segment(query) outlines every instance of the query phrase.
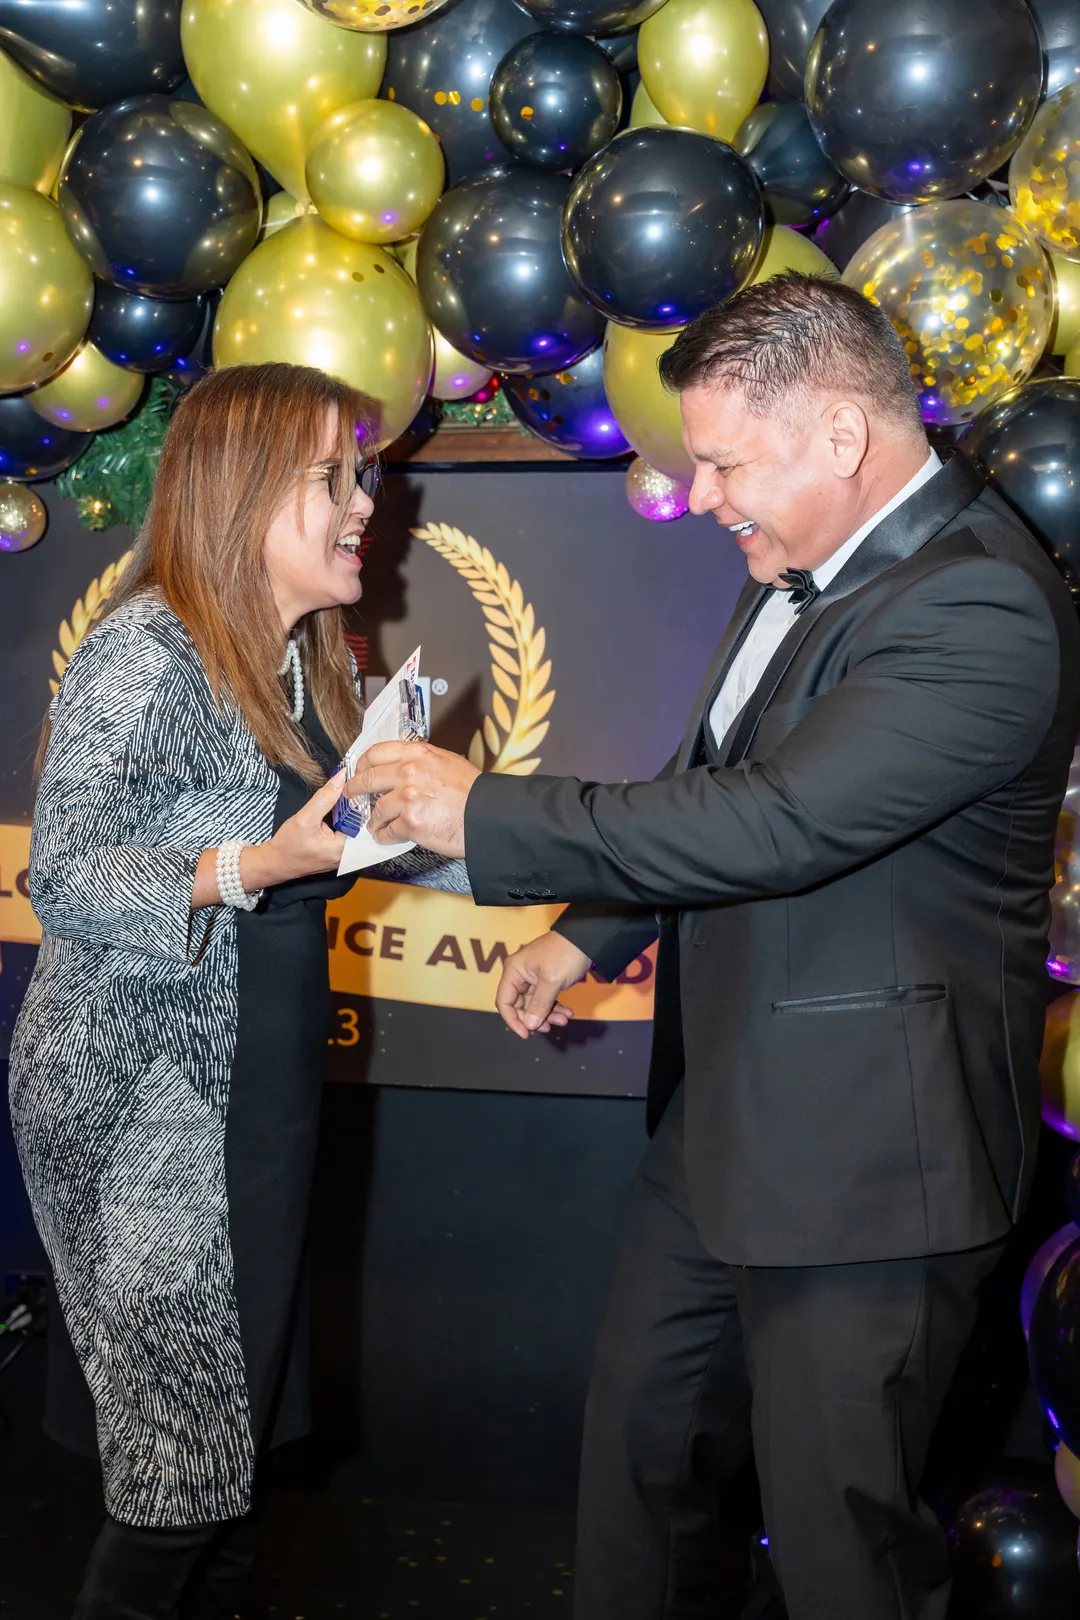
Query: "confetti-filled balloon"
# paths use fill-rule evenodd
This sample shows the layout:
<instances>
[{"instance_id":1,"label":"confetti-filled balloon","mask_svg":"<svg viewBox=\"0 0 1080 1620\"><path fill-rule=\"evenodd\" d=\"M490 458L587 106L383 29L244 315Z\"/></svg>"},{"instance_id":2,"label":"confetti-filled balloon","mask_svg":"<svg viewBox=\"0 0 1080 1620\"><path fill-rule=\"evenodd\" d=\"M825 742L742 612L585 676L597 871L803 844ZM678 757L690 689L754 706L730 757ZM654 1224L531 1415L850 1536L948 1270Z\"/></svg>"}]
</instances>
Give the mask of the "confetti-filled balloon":
<instances>
[{"instance_id":1,"label":"confetti-filled balloon","mask_svg":"<svg viewBox=\"0 0 1080 1620\"><path fill-rule=\"evenodd\" d=\"M768 70L768 42L763 20L752 0L669 0L640 26L638 49L639 70L653 104L669 123L701 131L729 142L760 98Z\"/></svg>"},{"instance_id":2,"label":"confetti-filled balloon","mask_svg":"<svg viewBox=\"0 0 1080 1620\"><path fill-rule=\"evenodd\" d=\"M47 197L52 191L67 144L72 121L71 108L49 94L8 56L0 50L0 180L37 190Z\"/></svg>"},{"instance_id":3,"label":"confetti-filled balloon","mask_svg":"<svg viewBox=\"0 0 1080 1620\"><path fill-rule=\"evenodd\" d=\"M180 38L179 0L69 0L58 9L57 0L0 0L0 45L56 98L85 112L134 95L169 91L183 79L185 71Z\"/></svg>"},{"instance_id":4,"label":"confetti-filled balloon","mask_svg":"<svg viewBox=\"0 0 1080 1620\"><path fill-rule=\"evenodd\" d=\"M39 497L22 483L4 482L0 484L0 551L25 551L37 543L44 533L47 523L47 511Z\"/></svg>"},{"instance_id":5,"label":"confetti-filled balloon","mask_svg":"<svg viewBox=\"0 0 1080 1620\"><path fill-rule=\"evenodd\" d=\"M302 0L303 4L317 15L344 28L365 33L385 33L419 21L442 7L448 0Z\"/></svg>"},{"instance_id":6,"label":"confetti-filled balloon","mask_svg":"<svg viewBox=\"0 0 1080 1620\"><path fill-rule=\"evenodd\" d=\"M1039 247L1025 227L1006 210L971 201L947 201L915 209L875 232L847 267L843 279L885 310L904 343L926 422L948 424L967 421L1031 374L1045 347L1054 311L1050 269Z\"/></svg>"},{"instance_id":7,"label":"confetti-filled balloon","mask_svg":"<svg viewBox=\"0 0 1080 1620\"><path fill-rule=\"evenodd\" d=\"M35 191L0 183L0 394L19 392L45 380L72 356L86 332L93 301L93 281L90 271L69 239L56 205Z\"/></svg>"},{"instance_id":8,"label":"confetti-filled balloon","mask_svg":"<svg viewBox=\"0 0 1080 1620\"><path fill-rule=\"evenodd\" d=\"M141 398L145 377L110 362L91 342L86 342L58 374L26 397L37 413L56 426L86 433L95 432L114 425L129 415Z\"/></svg>"},{"instance_id":9,"label":"confetti-filled balloon","mask_svg":"<svg viewBox=\"0 0 1080 1620\"><path fill-rule=\"evenodd\" d=\"M1080 85L1069 84L1047 100L1039 110L1031 126L1014 155L1009 170L1009 192L1014 211L1046 249L1069 259L1080 260Z\"/></svg>"},{"instance_id":10,"label":"confetti-filled balloon","mask_svg":"<svg viewBox=\"0 0 1080 1620\"><path fill-rule=\"evenodd\" d=\"M836 210L850 187L822 151L811 128L804 103L797 101L788 103L768 102L755 109L740 127L732 144L746 159L763 188L767 212L774 222L787 225L804 225Z\"/></svg>"},{"instance_id":11,"label":"confetti-filled balloon","mask_svg":"<svg viewBox=\"0 0 1080 1620\"><path fill-rule=\"evenodd\" d=\"M597 44L579 36L537 32L513 47L497 68L491 84L491 119L497 134L511 156L523 162L555 171L576 169L610 140L618 128L622 109L622 88L618 71L606 53Z\"/></svg>"},{"instance_id":12,"label":"confetti-filled balloon","mask_svg":"<svg viewBox=\"0 0 1080 1620\"><path fill-rule=\"evenodd\" d=\"M666 522L675 520L686 514L689 508L689 486L656 469L638 456L631 462L626 475L626 493L629 504L637 514L651 521Z\"/></svg>"},{"instance_id":13,"label":"confetti-filled balloon","mask_svg":"<svg viewBox=\"0 0 1080 1620\"><path fill-rule=\"evenodd\" d=\"M626 439L638 456L676 481L689 485L694 472L682 441L682 426L678 396L663 388L657 367L661 355L674 343L679 331L650 332L609 323L604 340L604 379L607 398Z\"/></svg>"},{"instance_id":14,"label":"confetti-filled balloon","mask_svg":"<svg viewBox=\"0 0 1080 1620\"><path fill-rule=\"evenodd\" d=\"M604 387L602 349L597 349L572 366L554 373L522 376L508 375L501 379L504 393L517 419L541 440L582 459L606 459L625 454L629 448L608 403Z\"/></svg>"},{"instance_id":15,"label":"confetti-filled balloon","mask_svg":"<svg viewBox=\"0 0 1080 1620\"><path fill-rule=\"evenodd\" d=\"M48 423L31 408L26 395L0 397L0 478L29 481L51 479L71 466L93 441L93 435L59 429Z\"/></svg>"},{"instance_id":16,"label":"confetti-filled balloon","mask_svg":"<svg viewBox=\"0 0 1080 1620\"><path fill-rule=\"evenodd\" d=\"M314 133L305 169L308 191L320 215L331 227L354 239L384 245L415 233L427 219L444 187L445 165L440 146L427 124L407 107L377 98L352 103L331 115Z\"/></svg>"}]
</instances>

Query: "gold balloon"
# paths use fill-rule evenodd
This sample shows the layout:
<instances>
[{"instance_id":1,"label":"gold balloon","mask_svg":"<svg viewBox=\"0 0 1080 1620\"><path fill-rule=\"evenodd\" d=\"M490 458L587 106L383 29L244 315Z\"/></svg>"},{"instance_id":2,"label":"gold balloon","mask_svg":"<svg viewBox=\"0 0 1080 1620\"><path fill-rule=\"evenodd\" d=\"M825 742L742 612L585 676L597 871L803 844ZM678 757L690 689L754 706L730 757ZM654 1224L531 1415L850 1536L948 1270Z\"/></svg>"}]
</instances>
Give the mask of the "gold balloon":
<instances>
[{"instance_id":1,"label":"gold balloon","mask_svg":"<svg viewBox=\"0 0 1080 1620\"><path fill-rule=\"evenodd\" d=\"M843 279L885 310L903 341L926 421L950 424L968 421L1031 374L1046 345L1053 315L1053 293L1049 263L1031 234L1010 210L967 200L932 202L907 212L876 230L846 267Z\"/></svg>"},{"instance_id":2,"label":"gold balloon","mask_svg":"<svg viewBox=\"0 0 1080 1620\"><path fill-rule=\"evenodd\" d=\"M96 432L120 422L131 413L141 396L146 379L109 361L92 343L86 341L75 355L55 376L27 396L27 401L40 416L57 426L84 432Z\"/></svg>"},{"instance_id":3,"label":"gold balloon","mask_svg":"<svg viewBox=\"0 0 1080 1620\"><path fill-rule=\"evenodd\" d=\"M38 191L47 197L54 186L70 133L72 114L70 108L50 95L4 53L0 50L0 179Z\"/></svg>"},{"instance_id":4,"label":"gold balloon","mask_svg":"<svg viewBox=\"0 0 1080 1620\"><path fill-rule=\"evenodd\" d=\"M1055 1455L1055 1479L1058 1490L1065 1504L1076 1517L1080 1518L1080 1460L1063 1443L1059 1443Z\"/></svg>"},{"instance_id":5,"label":"gold balloon","mask_svg":"<svg viewBox=\"0 0 1080 1620\"><path fill-rule=\"evenodd\" d=\"M657 368L659 358L678 336L678 329L653 332L608 323L604 342L603 375L606 396L620 429L638 456L673 480L689 485L694 470L682 442L682 427L678 396L663 389Z\"/></svg>"},{"instance_id":6,"label":"gold balloon","mask_svg":"<svg viewBox=\"0 0 1080 1620\"><path fill-rule=\"evenodd\" d=\"M301 0L314 13L343 28L370 33L384 33L429 16L445 4L447 0Z\"/></svg>"},{"instance_id":7,"label":"gold balloon","mask_svg":"<svg viewBox=\"0 0 1080 1620\"><path fill-rule=\"evenodd\" d=\"M0 486L0 551L23 551L38 543L47 527L47 511L39 497L22 483L3 482Z\"/></svg>"},{"instance_id":8,"label":"gold balloon","mask_svg":"<svg viewBox=\"0 0 1080 1620\"><path fill-rule=\"evenodd\" d=\"M1072 991L1055 999L1048 1008L1040 1064L1043 1097L1042 1119L1060 1134L1075 1140L1080 1139L1080 992Z\"/></svg>"},{"instance_id":9,"label":"gold balloon","mask_svg":"<svg viewBox=\"0 0 1080 1620\"><path fill-rule=\"evenodd\" d=\"M751 0L669 0L641 25L638 42L638 63L641 79L655 108L666 122L703 131L730 143L743 120L756 105L766 82L769 58L768 36L761 15Z\"/></svg>"},{"instance_id":10,"label":"gold balloon","mask_svg":"<svg viewBox=\"0 0 1080 1620\"><path fill-rule=\"evenodd\" d=\"M1069 259L1080 260L1080 85L1070 83L1043 102L1009 165L1009 192L1013 210L1045 248Z\"/></svg>"},{"instance_id":11,"label":"gold balloon","mask_svg":"<svg viewBox=\"0 0 1080 1620\"><path fill-rule=\"evenodd\" d=\"M433 328L434 352L434 370L428 392L435 398L446 402L469 398L489 381L492 374L489 368L478 364L452 347L439 331Z\"/></svg>"},{"instance_id":12,"label":"gold balloon","mask_svg":"<svg viewBox=\"0 0 1080 1620\"><path fill-rule=\"evenodd\" d=\"M286 192L280 191L267 199L264 208L263 219L258 239L261 242L294 220L314 211L313 205L308 202L299 201Z\"/></svg>"},{"instance_id":13,"label":"gold balloon","mask_svg":"<svg viewBox=\"0 0 1080 1620\"><path fill-rule=\"evenodd\" d=\"M391 251L404 268L415 283L417 277L416 266L419 237L409 241L395 244Z\"/></svg>"},{"instance_id":14,"label":"gold balloon","mask_svg":"<svg viewBox=\"0 0 1080 1620\"><path fill-rule=\"evenodd\" d=\"M667 126L667 121L654 105L643 82L639 82L633 96L628 123L629 128L649 126Z\"/></svg>"},{"instance_id":15,"label":"gold balloon","mask_svg":"<svg viewBox=\"0 0 1080 1620\"><path fill-rule=\"evenodd\" d=\"M357 240L384 245L414 234L426 220L443 190L445 165L441 147L427 124L404 105L370 98L339 109L320 125L312 139L306 166L307 190L324 221L336 230Z\"/></svg>"},{"instance_id":16,"label":"gold balloon","mask_svg":"<svg viewBox=\"0 0 1080 1620\"><path fill-rule=\"evenodd\" d=\"M1055 292L1055 311L1048 345L1050 352L1056 355L1064 355L1080 341L1080 264L1056 254L1049 254Z\"/></svg>"},{"instance_id":17,"label":"gold balloon","mask_svg":"<svg viewBox=\"0 0 1080 1620\"><path fill-rule=\"evenodd\" d=\"M278 361L315 366L360 390L379 406L377 437L381 447L391 443L410 424L426 394L432 367L431 332L414 284L396 261L380 248L343 237L315 216L303 217L282 228L249 255L226 287L215 323L214 358L217 366Z\"/></svg>"},{"instance_id":18,"label":"gold balloon","mask_svg":"<svg viewBox=\"0 0 1080 1620\"><path fill-rule=\"evenodd\" d=\"M200 97L240 138L248 148L293 197L306 198L304 167L311 136L322 122L342 106L377 93L385 64L386 36L354 33L330 24L293 0L185 0L182 16L182 42L187 69Z\"/></svg>"},{"instance_id":19,"label":"gold balloon","mask_svg":"<svg viewBox=\"0 0 1080 1620\"><path fill-rule=\"evenodd\" d=\"M71 243L56 204L32 190L0 182L0 394L24 391L45 380L70 358L85 334L93 304L93 280L90 270Z\"/></svg>"},{"instance_id":20,"label":"gold balloon","mask_svg":"<svg viewBox=\"0 0 1080 1620\"><path fill-rule=\"evenodd\" d=\"M776 224L766 228L761 249L748 285L766 281L789 270L812 276L834 280L839 279L839 271L821 250L805 236L785 226Z\"/></svg>"}]
</instances>

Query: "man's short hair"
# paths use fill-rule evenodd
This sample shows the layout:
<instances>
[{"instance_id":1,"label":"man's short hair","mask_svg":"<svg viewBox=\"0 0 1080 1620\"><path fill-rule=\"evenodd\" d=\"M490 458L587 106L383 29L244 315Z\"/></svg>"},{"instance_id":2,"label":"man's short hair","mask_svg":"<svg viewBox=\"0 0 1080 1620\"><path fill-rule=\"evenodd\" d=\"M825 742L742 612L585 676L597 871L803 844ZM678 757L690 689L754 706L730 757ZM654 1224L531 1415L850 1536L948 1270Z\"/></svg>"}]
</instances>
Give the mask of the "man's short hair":
<instances>
[{"instance_id":1,"label":"man's short hair","mask_svg":"<svg viewBox=\"0 0 1080 1620\"><path fill-rule=\"evenodd\" d=\"M748 287L694 319L659 360L659 373L666 388L677 393L704 384L739 390L751 415L799 414L804 400L823 394L846 395L866 403L871 412L923 430L918 398L904 347L887 316L859 292L841 282L790 272Z\"/></svg>"}]
</instances>

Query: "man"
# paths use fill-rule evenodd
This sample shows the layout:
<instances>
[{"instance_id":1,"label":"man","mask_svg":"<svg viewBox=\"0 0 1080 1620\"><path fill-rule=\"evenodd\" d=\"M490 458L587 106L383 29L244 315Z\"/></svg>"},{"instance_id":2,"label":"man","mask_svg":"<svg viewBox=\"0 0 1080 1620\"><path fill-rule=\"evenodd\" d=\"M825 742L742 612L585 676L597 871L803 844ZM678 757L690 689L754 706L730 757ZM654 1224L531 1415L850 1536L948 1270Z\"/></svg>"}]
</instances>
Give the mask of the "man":
<instances>
[{"instance_id":1,"label":"man","mask_svg":"<svg viewBox=\"0 0 1080 1620\"><path fill-rule=\"evenodd\" d=\"M695 471L690 507L733 531L751 572L674 757L655 782L602 786L569 779L478 776L465 761L424 746L374 749L357 787L389 792L375 812L380 833L465 857L479 904L573 901L555 928L507 961L497 1005L522 1036L567 1019L555 998L593 963L612 977L660 930L648 1120L652 1137L633 1191L588 1405L580 1502L577 1620L689 1620L709 1612L717 1482L746 1456L748 1410L771 1550L791 1620L943 1620L949 1591L945 1537L916 1492L933 1424L974 1317L976 1291L1024 1204L1034 1163L1053 835L1080 716L1080 637L1065 587L1022 525L958 455L941 466L927 445L904 351L884 315L851 288L792 275L752 287L690 324L661 361L663 379L680 394L685 440Z\"/></svg>"}]
</instances>

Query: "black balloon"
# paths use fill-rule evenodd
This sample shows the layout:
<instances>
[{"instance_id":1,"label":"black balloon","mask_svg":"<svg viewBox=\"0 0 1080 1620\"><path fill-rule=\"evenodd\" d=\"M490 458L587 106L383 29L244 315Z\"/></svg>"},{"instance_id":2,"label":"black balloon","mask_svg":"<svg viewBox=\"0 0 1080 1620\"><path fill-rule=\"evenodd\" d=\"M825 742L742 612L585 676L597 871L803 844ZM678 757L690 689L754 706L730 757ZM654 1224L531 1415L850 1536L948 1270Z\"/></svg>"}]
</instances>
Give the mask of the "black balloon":
<instances>
[{"instance_id":1,"label":"black balloon","mask_svg":"<svg viewBox=\"0 0 1080 1620\"><path fill-rule=\"evenodd\" d=\"M1025 0L851 0L834 0L814 41L807 69L805 95L815 132L830 160L854 184L896 201L921 201L959 196L1002 166L1019 142L1040 100L1043 78L1043 58L1036 24Z\"/></svg>"},{"instance_id":2,"label":"black balloon","mask_svg":"<svg viewBox=\"0 0 1080 1620\"><path fill-rule=\"evenodd\" d=\"M89 445L96 435L57 427L49 423L32 408L25 396L0 396L0 478L21 481L45 480L53 478L70 466Z\"/></svg>"},{"instance_id":3,"label":"black balloon","mask_svg":"<svg viewBox=\"0 0 1080 1620\"><path fill-rule=\"evenodd\" d=\"M255 243L261 223L261 203L254 163L234 134L211 112L187 101L146 95L117 103L91 116L82 127L60 173L59 202L70 236L99 278L152 298L188 298L224 284Z\"/></svg>"},{"instance_id":4,"label":"black balloon","mask_svg":"<svg viewBox=\"0 0 1080 1620\"><path fill-rule=\"evenodd\" d=\"M637 71L637 50L638 36L635 29L625 33L597 39L596 42L608 55L621 75L629 75Z\"/></svg>"},{"instance_id":5,"label":"black balloon","mask_svg":"<svg viewBox=\"0 0 1080 1620\"><path fill-rule=\"evenodd\" d=\"M618 128L622 107L622 88L617 68L600 46L580 36L537 32L514 46L497 68L491 84L490 116L497 135L512 157L541 168L562 171L576 169L610 140Z\"/></svg>"},{"instance_id":6,"label":"black balloon","mask_svg":"<svg viewBox=\"0 0 1080 1620\"><path fill-rule=\"evenodd\" d=\"M1067 581L1080 588L1080 380L1057 376L1026 382L981 413L961 442L961 448L1048 549ZM1077 1365L1077 1396L1080 1401L1080 1359Z\"/></svg>"},{"instance_id":7,"label":"black balloon","mask_svg":"<svg viewBox=\"0 0 1080 1620\"><path fill-rule=\"evenodd\" d=\"M755 0L768 34L770 55L767 91L774 100L782 101L802 97L806 65L812 40L831 0Z\"/></svg>"},{"instance_id":8,"label":"black balloon","mask_svg":"<svg viewBox=\"0 0 1080 1620\"><path fill-rule=\"evenodd\" d=\"M746 159L763 188L767 212L776 223L799 227L837 209L850 187L821 150L811 127L804 103L796 101L786 103L768 102L753 110L737 132L733 145Z\"/></svg>"},{"instance_id":9,"label":"black balloon","mask_svg":"<svg viewBox=\"0 0 1080 1620\"><path fill-rule=\"evenodd\" d=\"M1047 59L1048 68L1046 94L1053 95L1066 84L1080 78L1080 4L1075 0L1028 0L1039 26Z\"/></svg>"},{"instance_id":10,"label":"black balloon","mask_svg":"<svg viewBox=\"0 0 1080 1620\"><path fill-rule=\"evenodd\" d=\"M254 160L262 196L264 200L284 190L280 182L257 160ZM201 107L206 107L189 76L185 77L171 93L173 98L187 101Z\"/></svg>"},{"instance_id":11,"label":"black balloon","mask_svg":"<svg viewBox=\"0 0 1080 1620\"><path fill-rule=\"evenodd\" d=\"M1011 1463L1002 1466L997 1478L970 1497L959 1510L949 1533L953 1580L950 1620L1071 1620L1080 1610L1080 1574L1077 1567L1077 1523L1057 1493L1052 1471L1033 1464Z\"/></svg>"},{"instance_id":12,"label":"black balloon","mask_svg":"<svg viewBox=\"0 0 1080 1620\"><path fill-rule=\"evenodd\" d=\"M505 152L492 127L488 109L490 86L496 67L513 45L536 30L535 22L511 0L457 0L429 18L387 34L387 62L380 94L411 109L429 125L440 141L447 165L449 186L505 161Z\"/></svg>"},{"instance_id":13,"label":"black balloon","mask_svg":"<svg viewBox=\"0 0 1080 1620\"><path fill-rule=\"evenodd\" d=\"M1037 1294L1030 1321L1028 1343L1029 1364L1036 1393L1053 1428L1071 1453L1080 1454L1080 1238L1062 1251L1050 1268Z\"/></svg>"},{"instance_id":14,"label":"black balloon","mask_svg":"<svg viewBox=\"0 0 1080 1620\"><path fill-rule=\"evenodd\" d=\"M205 317L205 300L168 301L149 299L106 282L97 282L88 337L108 360L135 372L152 374L166 369L179 357L185 355L193 348L201 333Z\"/></svg>"},{"instance_id":15,"label":"black balloon","mask_svg":"<svg viewBox=\"0 0 1080 1620\"><path fill-rule=\"evenodd\" d=\"M220 292L214 292L203 301L205 306L201 328L193 346L173 362L165 374L170 380L184 387L190 386L213 368L213 331L221 296Z\"/></svg>"},{"instance_id":16,"label":"black balloon","mask_svg":"<svg viewBox=\"0 0 1080 1620\"><path fill-rule=\"evenodd\" d=\"M892 203L863 191L852 191L834 212L815 229L812 239L841 272L870 236L880 227L906 212L914 205Z\"/></svg>"},{"instance_id":17,"label":"black balloon","mask_svg":"<svg viewBox=\"0 0 1080 1620\"><path fill-rule=\"evenodd\" d=\"M568 32L586 34L596 37L632 30L661 7L663 0L519 0L542 27Z\"/></svg>"},{"instance_id":18,"label":"black balloon","mask_svg":"<svg viewBox=\"0 0 1080 1620\"><path fill-rule=\"evenodd\" d=\"M737 290L750 274L764 235L764 211L758 182L747 164L731 147L702 133L667 127L646 127L624 131L584 167L574 182L565 214L563 243L567 266L587 299L612 320L631 326L655 329L681 325Z\"/></svg>"},{"instance_id":19,"label":"black balloon","mask_svg":"<svg viewBox=\"0 0 1080 1620\"><path fill-rule=\"evenodd\" d=\"M453 347L494 370L525 373L572 364L601 342L604 322L579 294L564 265L560 242L560 224L570 185L564 177L510 164L446 191L422 230L417 252L417 283L429 318Z\"/></svg>"},{"instance_id":20,"label":"black balloon","mask_svg":"<svg viewBox=\"0 0 1080 1620\"><path fill-rule=\"evenodd\" d=\"M607 400L603 379L603 348L595 350L572 366L546 374L502 377L504 395L518 420L543 441L583 459L609 459L627 453L630 449Z\"/></svg>"},{"instance_id":21,"label":"black balloon","mask_svg":"<svg viewBox=\"0 0 1080 1620\"><path fill-rule=\"evenodd\" d=\"M0 0L0 44L20 65L54 95L80 110L90 111L132 95L172 89L185 75L180 36L181 0L62 0Z\"/></svg>"}]
</instances>

